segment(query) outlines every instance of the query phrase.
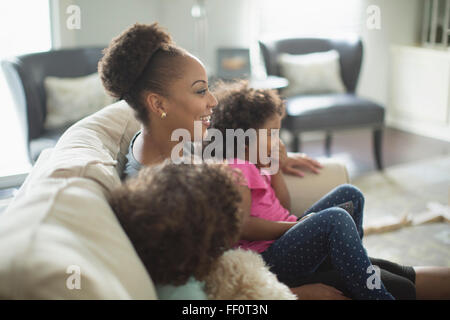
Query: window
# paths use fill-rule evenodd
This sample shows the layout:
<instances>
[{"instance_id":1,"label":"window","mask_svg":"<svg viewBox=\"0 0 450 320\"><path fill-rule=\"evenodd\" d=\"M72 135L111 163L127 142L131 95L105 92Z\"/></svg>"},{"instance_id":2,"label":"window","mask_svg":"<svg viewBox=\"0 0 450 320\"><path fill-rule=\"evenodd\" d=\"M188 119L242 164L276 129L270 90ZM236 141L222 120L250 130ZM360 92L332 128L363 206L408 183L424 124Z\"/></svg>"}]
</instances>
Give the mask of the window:
<instances>
[{"instance_id":1,"label":"window","mask_svg":"<svg viewBox=\"0 0 450 320\"><path fill-rule=\"evenodd\" d=\"M2 14L0 21L0 59L9 56L33 52L50 50L51 46L51 34L50 25L49 0L8 0L0 2L0 11ZM18 117L10 93L9 88L4 78L3 72L0 72L0 148L1 152L0 163L0 178L26 172L30 167L27 154L24 134L19 124ZM0 188L4 186L0 182Z\"/></svg>"}]
</instances>

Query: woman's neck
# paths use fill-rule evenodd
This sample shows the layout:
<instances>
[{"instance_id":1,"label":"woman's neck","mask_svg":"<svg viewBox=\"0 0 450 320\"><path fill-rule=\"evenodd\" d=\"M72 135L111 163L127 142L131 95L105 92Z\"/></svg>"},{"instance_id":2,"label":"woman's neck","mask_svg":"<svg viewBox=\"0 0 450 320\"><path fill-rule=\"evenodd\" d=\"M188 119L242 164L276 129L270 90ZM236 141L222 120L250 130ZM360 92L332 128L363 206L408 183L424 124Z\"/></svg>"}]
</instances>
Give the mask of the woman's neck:
<instances>
[{"instance_id":1,"label":"woman's neck","mask_svg":"<svg viewBox=\"0 0 450 320\"><path fill-rule=\"evenodd\" d=\"M140 135L136 139L133 146L133 154L136 160L143 165L147 166L157 164L162 162L167 159L171 157L172 148L179 142L175 141L171 141L171 134L159 130L155 130L150 134L149 130L144 127L142 127Z\"/></svg>"}]
</instances>

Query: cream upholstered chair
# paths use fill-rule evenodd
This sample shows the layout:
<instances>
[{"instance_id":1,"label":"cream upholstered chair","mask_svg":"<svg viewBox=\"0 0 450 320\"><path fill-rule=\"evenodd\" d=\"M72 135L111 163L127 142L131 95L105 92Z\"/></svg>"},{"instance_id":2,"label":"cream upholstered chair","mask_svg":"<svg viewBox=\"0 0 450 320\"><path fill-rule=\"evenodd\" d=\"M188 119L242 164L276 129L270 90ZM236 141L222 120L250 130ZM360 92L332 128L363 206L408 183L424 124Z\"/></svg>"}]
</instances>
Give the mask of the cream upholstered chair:
<instances>
[{"instance_id":1,"label":"cream upholstered chair","mask_svg":"<svg viewBox=\"0 0 450 320\"><path fill-rule=\"evenodd\" d=\"M157 299L152 280L108 204L107 197L109 190L120 184L120 175L125 163L125 158L130 140L139 127L132 111L125 102L120 101L78 122L66 131L53 149L48 149L43 152L16 197L0 219L0 298L17 299ZM322 195L337 185L348 182L347 172L343 166L334 162L328 162L320 175L308 175L304 178L286 177L292 197L293 212L301 213Z\"/></svg>"}]
</instances>

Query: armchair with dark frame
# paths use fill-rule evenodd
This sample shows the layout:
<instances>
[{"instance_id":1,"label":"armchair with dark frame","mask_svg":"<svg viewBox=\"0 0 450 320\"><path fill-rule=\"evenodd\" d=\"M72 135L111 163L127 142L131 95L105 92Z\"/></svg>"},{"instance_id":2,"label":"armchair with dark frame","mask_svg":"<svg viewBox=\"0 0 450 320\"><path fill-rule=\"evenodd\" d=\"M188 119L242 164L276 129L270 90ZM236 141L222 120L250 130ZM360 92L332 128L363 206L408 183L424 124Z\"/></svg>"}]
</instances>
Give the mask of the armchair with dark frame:
<instances>
[{"instance_id":1,"label":"armchair with dark frame","mask_svg":"<svg viewBox=\"0 0 450 320\"><path fill-rule=\"evenodd\" d=\"M362 61L363 53L362 41L356 37L350 38L293 38L262 40L259 43L268 75L281 76L277 58L280 53L286 53L294 55L328 51L333 49L338 51L340 58L340 66L342 79L346 89L346 93L332 94L317 94L292 96L286 99L286 116L283 122L283 128L289 130L293 135L292 151L297 152L300 147L300 133L310 131L326 131L325 148L327 156L330 156L331 150L332 132L340 129L361 128L370 128L373 132L373 147L376 166L378 170L383 170L382 157L382 136L384 124L385 111L383 107L372 101L357 96L355 92Z\"/></svg>"},{"instance_id":2,"label":"armchair with dark frame","mask_svg":"<svg viewBox=\"0 0 450 320\"><path fill-rule=\"evenodd\" d=\"M49 76L70 78L85 76L96 72L98 62L102 56L103 47L90 47L92 48L61 49L22 55L7 59L4 59L1 63L6 79L11 91L13 100L18 111L20 119L20 123L25 134L29 157L33 164L43 149L54 146L67 127L63 127L51 130L45 129L44 125L46 117L46 94L44 84L44 79Z\"/></svg>"}]
</instances>

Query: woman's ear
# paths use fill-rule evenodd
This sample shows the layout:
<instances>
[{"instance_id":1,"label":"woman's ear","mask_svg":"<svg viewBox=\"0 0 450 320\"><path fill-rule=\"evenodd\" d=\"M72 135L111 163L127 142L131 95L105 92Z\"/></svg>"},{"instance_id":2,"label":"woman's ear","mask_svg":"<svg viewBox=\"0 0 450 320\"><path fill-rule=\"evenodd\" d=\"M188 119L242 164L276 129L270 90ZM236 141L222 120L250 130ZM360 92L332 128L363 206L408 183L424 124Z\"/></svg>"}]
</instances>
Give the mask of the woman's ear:
<instances>
[{"instance_id":1,"label":"woman's ear","mask_svg":"<svg viewBox=\"0 0 450 320\"><path fill-rule=\"evenodd\" d=\"M153 113L157 115L157 117L161 117L161 114L166 113L167 113L167 111L164 104L164 100L162 96L158 94L154 93L148 93L146 96L146 104L149 111L149 113Z\"/></svg>"}]
</instances>

